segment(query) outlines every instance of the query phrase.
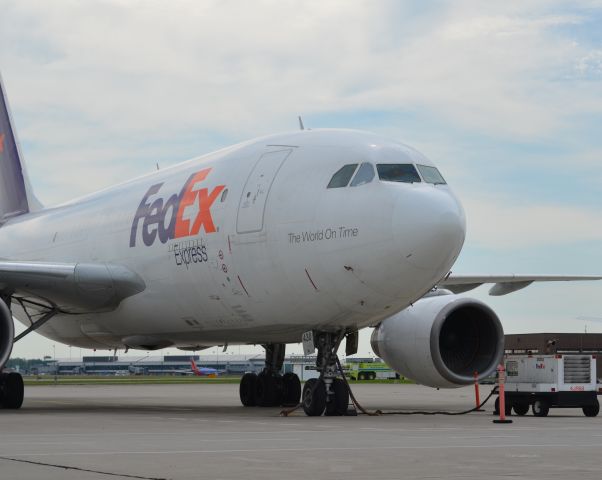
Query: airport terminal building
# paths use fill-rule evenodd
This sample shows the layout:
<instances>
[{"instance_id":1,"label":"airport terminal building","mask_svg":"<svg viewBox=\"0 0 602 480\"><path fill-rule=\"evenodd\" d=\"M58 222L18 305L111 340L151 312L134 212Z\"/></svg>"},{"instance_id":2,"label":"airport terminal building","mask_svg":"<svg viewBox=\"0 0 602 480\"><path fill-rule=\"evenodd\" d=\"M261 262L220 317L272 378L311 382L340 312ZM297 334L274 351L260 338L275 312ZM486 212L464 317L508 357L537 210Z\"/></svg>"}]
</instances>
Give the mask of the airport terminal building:
<instances>
[{"instance_id":1,"label":"airport terminal building","mask_svg":"<svg viewBox=\"0 0 602 480\"><path fill-rule=\"evenodd\" d=\"M182 375L191 374L191 358L200 367L214 368L224 375L241 375L247 372L260 372L264 366L264 353L249 355L236 355L228 353L220 353L208 355L188 354L180 355L110 356L85 356L80 359L60 359L54 360L46 359L42 364L34 366L29 373L36 374L81 375ZM527 334L506 334L505 339L505 352L512 354L570 354L583 353L597 355L597 374L602 374L602 333L529 333ZM285 358L283 372L294 372L303 380L315 377L315 356L291 355ZM377 358L347 358L346 363L382 361Z\"/></svg>"},{"instance_id":2,"label":"airport terminal building","mask_svg":"<svg viewBox=\"0 0 602 480\"><path fill-rule=\"evenodd\" d=\"M80 359L67 359L47 360L42 364L33 367L29 373L33 374L86 375L182 375L191 374L191 358L200 367L212 368L217 370L223 375L242 375L246 372L254 372L259 373L264 367L264 357L262 353L251 355L234 355L230 354L208 355L189 355L142 356L138 357L130 356L85 356ZM284 372L294 372L303 380L317 376L315 368L316 362L315 356L292 355L285 358L283 368ZM347 362L372 362L381 360L368 358L347 359Z\"/></svg>"},{"instance_id":3,"label":"airport terminal building","mask_svg":"<svg viewBox=\"0 0 602 480\"><path fill-rule=\"evenodd\" d=\"M44 365L40 365L38 373L60 374L64 375L75 374L101 375L126 374L136 374L140 375L147 374L183 375L191 371L191 358L200 367L214 368L225 374L242 374L248 371L259 372L264 366L264 356L259 354L255 355L183 355L123 356L85 356L80 359L58 359L54 361L46 361Z\"/></svg>"}]
</instances>

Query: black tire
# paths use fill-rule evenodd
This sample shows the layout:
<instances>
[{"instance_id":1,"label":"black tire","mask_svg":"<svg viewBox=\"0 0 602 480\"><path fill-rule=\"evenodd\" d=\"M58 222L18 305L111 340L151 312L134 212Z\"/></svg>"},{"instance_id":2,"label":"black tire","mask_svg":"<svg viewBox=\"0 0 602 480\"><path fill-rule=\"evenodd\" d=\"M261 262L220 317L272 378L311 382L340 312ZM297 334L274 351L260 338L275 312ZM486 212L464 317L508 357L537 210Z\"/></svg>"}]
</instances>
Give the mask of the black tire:
<instances>
[{"instance_id":1,"label":"black tire","mask_svg":"<svg viewBox=\"0 0 602 480\"><path fill-rule=\"evenodd\" d=\"M599 414L600 406L598 400L596 400L596 403L592 405L582 407L583 412L585 416L590 417L595 417Z\"/></svg>"},{"instance_id":2,"label":"black tire","mask_svg":"<svg viewBox=\"0 0 602 480\"><path fill-rule=\"evenodd\" d=\"M0 399L3 408L10 409L19 409L22 405L24 397L24 386L22 376L18 373L12 372L10 373L1 375L0 380L2 387L2 395L0 395Z\"/></svg>"},{"instance_id":3,"label":"black tire","mask_svg":"<svg viewBox=\"0 0 602 480\"><path fill-rule=\"evenodd\" d=\"M349 401L349 391L343 379L335 378L331 386L333 394L327 401L325 415L328 416L342 416L347 412Z\"/></svg>"},{"instance_id":4,"label":"black tire","mask_svg":"<svg viewBox=\"0 0 602 480\"><path fill-rule=\"evenodd\" d=\"M505 416L509 416L513 413L512 412L513 405L509 403L507 398L505 398ZM500 409L500 405L499 396L497 397L495 401L494 411L494 415L499 415Z\"/></svg>"},{"instance_id":5,"label":"black tire","mask_svg":"<svg viewBox=\"0 0 602 480\"><path fill-rule=\"evenodd\" d=\"M368 379L371 380L375 380L376 378L376 373L374 372L370 372L368 376Z\"/></svg>"},{"instance_id":6,"label":"black tire","mask_svg":"<svg viewBox=\"0 0 602 480\"><path fill-rule=\"evenodd\" d=\"M257 405L255 395L257 379L257 375L254 373L245 373L241 379L239 390L240 400L243 405L248 407Z\"/></svg>"},{"instance_id":7,"label":"black tire","mask_svg":"<svg viewBox=\"0 0 602 480\"><path fill-rule=\"evenodd\" d=\"M362 381L366 379L365 374L363 372L358 374L357 379Z\"/></svg>"},{"instance_id":8,"label":"black tire","mask_svg":"<svg viewBox=\"0 0 602 480\"><path fill-rule=\"evenodd\" d=\"M546 400L536 399L532 405L532 412L534 416L540 417L544 417L548 415L549 411L549 406L547 402L545 401Z\"/></svg>"},{"instance_id":9,"label":"black tire","mask_svg":"<svg viewBox=\"0 0 602 480\"><path fill-rule=\"evenodd\" d=\"M301 395L301 384L298 376L292 372L288 372L282 376L283 390L283 406L295 406L300 403Z\"/></svg>"},{"instance_id":10,"label":"black tire","mask_svg":"<svg viewBox=\"0 0 602 480\"><path fill-rule=\"evenodd\" d=\"M303 389L302 402L304 412L309 416L321 416L326 407L326 390L323 380L313 378L315 379L309 379L305 384Z\"/></svg>"},{"instance_id":11,"label":"black tire","mask_svg":"<svg viewBox=\"0 0 602 480\"><path fill-rule=\"evenodd\" d=\"M261 372L257 377L255 392L256 404L261 407L271 407L281 405L283 400L283 386L282 377L279 375Z\"/></svg>"},{"instance_id":12,"label":"black tire","mask_svg":"<svg viewBox=\"0 0 602 480\"><path fill-rule=\"evenodd\" d=\"M513 409L516 414L520 416L523 416L527 414L529 409L529 404L527 403L519 403L513 405Z\"/></svg>"}]
</instances>

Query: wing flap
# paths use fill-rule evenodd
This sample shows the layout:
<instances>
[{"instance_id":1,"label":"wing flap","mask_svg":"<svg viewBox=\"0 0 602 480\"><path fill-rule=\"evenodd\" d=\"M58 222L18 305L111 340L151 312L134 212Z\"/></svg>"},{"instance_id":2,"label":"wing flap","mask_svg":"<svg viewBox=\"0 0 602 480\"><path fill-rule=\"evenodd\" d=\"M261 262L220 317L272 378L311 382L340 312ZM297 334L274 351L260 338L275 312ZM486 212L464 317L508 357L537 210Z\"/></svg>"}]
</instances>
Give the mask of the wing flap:
<instances>
[{"instance_id":1,"label":"wing flap","mask_svg":"<svg viewBox=\"0 0 602 480\"><path fill-rule=\"evenodd\" d=\"M518 274L496 275L473 275L451 274L438 283L438 286L448 289L455 293L461 293L466 292L478 287L483 284L490 283L494 283L488 294L494 296L499 296L508 294L526 287L535 282L570 281L589 281L602 279L602 276L592 275L522 275Z\"/></svg>"}]
</instances>

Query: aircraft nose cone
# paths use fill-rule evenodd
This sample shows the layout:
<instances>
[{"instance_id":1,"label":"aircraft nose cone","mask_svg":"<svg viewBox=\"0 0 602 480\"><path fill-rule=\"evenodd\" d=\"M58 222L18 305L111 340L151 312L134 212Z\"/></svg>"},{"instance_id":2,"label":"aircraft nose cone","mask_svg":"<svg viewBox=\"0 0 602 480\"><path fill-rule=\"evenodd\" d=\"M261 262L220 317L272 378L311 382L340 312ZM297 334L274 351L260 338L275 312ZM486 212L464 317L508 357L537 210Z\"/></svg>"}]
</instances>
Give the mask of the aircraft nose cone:
<instances>
[{"instance_id":1,"label":"aircraft nose cone","mask_svg":"<svg viewBox=\"0 0 602 480\"><path fill-rule=\"evenodd\" d=\"M464 213L461 205L452 193L448 189L430 188L415 191L411 199L402 197L397 204L395 213L393 217L393 232L404 259L415 268L429 270L443 274L450 268L457 257L464 242L466 225Z\"/></svg>"}]
</instances>

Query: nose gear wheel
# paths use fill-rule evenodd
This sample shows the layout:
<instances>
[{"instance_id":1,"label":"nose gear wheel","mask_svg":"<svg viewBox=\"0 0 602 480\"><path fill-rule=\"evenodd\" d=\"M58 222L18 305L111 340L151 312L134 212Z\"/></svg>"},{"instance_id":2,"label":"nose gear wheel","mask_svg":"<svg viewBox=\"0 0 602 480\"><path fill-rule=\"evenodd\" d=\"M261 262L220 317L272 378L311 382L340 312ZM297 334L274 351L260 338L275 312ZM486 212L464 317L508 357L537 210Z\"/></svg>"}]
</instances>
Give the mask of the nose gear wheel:
<instances>
[{"instance_id":1,"label":"nose gear wheel","mask_svg":"<svg viewBox=\"0 0 602 480\"><path fill-rule=\"evenodd\" d=\"M332 394L330 400L326 405L325 416L342 416L346 414L349 406L349 391L345 382L339 378L334 378L331 386Z\"/></svg>"},{"instance_id":2,"label":"nose gear wheel","mask_svg":"<svg viewBox=\"0 0 602 480\"><path fill-rule=\"evenodd\" d=\"M321 416L326 407L327 401L326 387L324 381L321 379L312 378L306 382L303 390L302 403L304 412L309 416Z\"/></svg>"}]
</instances>

